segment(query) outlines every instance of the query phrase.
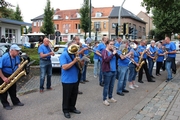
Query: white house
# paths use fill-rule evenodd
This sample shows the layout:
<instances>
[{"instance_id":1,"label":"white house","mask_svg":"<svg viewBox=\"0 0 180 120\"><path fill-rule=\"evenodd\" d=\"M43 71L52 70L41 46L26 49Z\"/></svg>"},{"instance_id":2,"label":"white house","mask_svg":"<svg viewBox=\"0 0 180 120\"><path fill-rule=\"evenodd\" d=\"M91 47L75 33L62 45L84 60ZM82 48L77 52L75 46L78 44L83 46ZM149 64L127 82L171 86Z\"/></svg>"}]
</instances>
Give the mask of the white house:
<instances>
[{"instance_id":1,"label":"white house","mask_svg":"<svg viewBox=\"0 0 180 120\"><path fill-rule=\"evenodd\" d=\"M20 21L3 18L0 18L0 39L2 35L6 36L4 37L11 40L11 43L14 43L21 44L21 26L30 26L33 24L29 23L28 23Z\"/></svg>"}]
</instances>

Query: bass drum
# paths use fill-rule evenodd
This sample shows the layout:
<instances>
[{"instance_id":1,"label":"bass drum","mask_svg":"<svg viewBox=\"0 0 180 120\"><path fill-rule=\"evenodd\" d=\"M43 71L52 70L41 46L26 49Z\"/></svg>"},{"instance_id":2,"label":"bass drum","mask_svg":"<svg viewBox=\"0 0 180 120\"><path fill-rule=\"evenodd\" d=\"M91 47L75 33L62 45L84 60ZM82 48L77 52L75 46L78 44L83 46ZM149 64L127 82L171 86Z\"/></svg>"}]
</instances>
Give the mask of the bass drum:
<instances>
[{"instance_id":1,"label":"bass drum","mask_svg":"<svg viewBox=\"0 0 180 120\"><path fill-rule=\"evenodd\" d=\"M24 61L28 60L28 64L30 62L30 58L26 55L21 55L20 58L21 56L21 61L24 60ZM26 72L26 74L29 74L30 72L30 65L26 64L24 67L24 68Z\"/></svg>"}]
</instances>

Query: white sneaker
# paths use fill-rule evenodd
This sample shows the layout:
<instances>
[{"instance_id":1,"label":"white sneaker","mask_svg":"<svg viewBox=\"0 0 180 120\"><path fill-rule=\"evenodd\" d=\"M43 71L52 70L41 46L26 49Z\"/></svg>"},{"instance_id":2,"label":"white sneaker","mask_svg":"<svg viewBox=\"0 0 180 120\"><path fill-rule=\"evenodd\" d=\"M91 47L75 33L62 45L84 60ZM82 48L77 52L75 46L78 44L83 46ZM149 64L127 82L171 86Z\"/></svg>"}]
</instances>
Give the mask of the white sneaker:
<instances>
[{"instance_id":1,"label":"white sneaker","mask_svg":"<svg viewBox=\"0 0 180 120\"><path fill-rule=\"evenodd\" d=\"M104 105L109 106L111 104L106 100L104 101L103 102Z\"/></svg>"},{"instance_id":2,"label":"white sneaker","mask_svg":"<svg viewBox=\"0 0 180 120\"><path fill-rule=\"evenodd\" d=\"M130 90L131 89L136 89L131 85L129 85Z\"/></svg>"},{"instance_id":3,"label":"white sneaker","mask_svg":"<svg viewBox=\"0 0 180 120\"><path fill-rule=\"evenodd\" d=\"M94 78L97 78L96 74L95 76L94 74Z\"/></svg>"},{"instance_id":4,"label":"white sneaker","mask_svg":"<svg viewBox=\"0 0 180 120\"><path fill-rule=\"evenodd\" d=\"M113 98L112 98L108 100L108 102L115 103L118 101Z\"/></svg>"},{"instance_id":5,"label":"white sneaker","mask_svg":"<svg viewBox=\"0 0 180 120\"><path fill-rule=\"evenodd\" d=\"M138 85L134 84L133 86L137 88L140 87Z\"/></svg>"}]
</instances>

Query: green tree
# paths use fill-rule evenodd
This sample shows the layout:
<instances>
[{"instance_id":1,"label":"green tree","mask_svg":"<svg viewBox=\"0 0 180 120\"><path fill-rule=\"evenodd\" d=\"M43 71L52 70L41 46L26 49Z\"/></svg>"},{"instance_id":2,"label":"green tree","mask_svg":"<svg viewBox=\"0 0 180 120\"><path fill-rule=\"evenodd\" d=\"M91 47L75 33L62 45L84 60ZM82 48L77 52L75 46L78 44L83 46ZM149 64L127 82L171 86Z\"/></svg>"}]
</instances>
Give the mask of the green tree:
<instances>
[{"instance_id":1,"label":"green tree","mask_svg":"<svg viewBox=\"0 0 180 120\"><path fill-rule=\"evenodd\" d=\"M89 10L90 10L89 6L88 2L89 4L89 0L84 0L83 6L81 7L80 12L80 16L81 16L80 20L80 24L81 28L85 33L85 39L86 37L86 33L88 32L89 28L89 19L91 18L88 18L92 16L89 16Z\"/></svg>"},{"instance_id":2,"label":"green tree","mask_svg":"<svg viewBox=\"0 0 180 120\"><path fill-rule=\"evenodd\" d=\"M16 10L14 14L14 20L23 21L23 18L21 14L21 9L20 11L19 5L17 5Z\"/></svg>"},{"instance_id":3,"label":"green tree","mask_svg":"<svg viewBox=\"0 0 180 120\"><path fill-rule=\"evenodd\" d=\"M32 33L32 27L29 27L27 31L28 33Z\"/></svg>"},{"instance_id":4,"label":"green tree","mask_svg":"<svg viewBox=\"0 0 180 120\"><path fill-rule=\"evenodd\" d=\"M12 12L11 14L12 10L11 8L10 10L6 8L10 7L14 7L11 3L7 2L4 0L0 0L0 19L1 17L5 18L9 18L9 16L12 16Z\"/></svg>"},{"instance_id":5,"label":"green tree","mask_svg":"<svg viewBox=\"0 0 180 120\"><path fill-rule=\"evenodd\" d=\"M41 32L47 35L54 34L55 30L55 29L53 21L54 10L52 7L51 9L50 0L47 0L47 5L45 6L44 13L43 24L40 30Z\"/></svg>"},{"instance_id":6,"label":"green tree","mask_svg":"<svg viewBox=\"0 0 180 120\"><path fill-rule=\"evenodd\" d=\"M180 2L180 0L143 0L143 3L142 1L141 5L146 8L147 12L149 13L152 8L158 8L158 9L166 11L169 6L171 6L176 3Z\"/></svg>"}]
</instances>

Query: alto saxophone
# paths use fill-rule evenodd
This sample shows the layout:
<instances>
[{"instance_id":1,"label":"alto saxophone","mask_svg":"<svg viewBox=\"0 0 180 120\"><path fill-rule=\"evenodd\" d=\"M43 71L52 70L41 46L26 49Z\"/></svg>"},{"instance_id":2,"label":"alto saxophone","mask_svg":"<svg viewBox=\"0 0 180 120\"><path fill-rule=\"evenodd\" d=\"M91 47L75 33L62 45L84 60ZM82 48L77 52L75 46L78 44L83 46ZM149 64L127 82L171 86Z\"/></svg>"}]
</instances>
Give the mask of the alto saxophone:
<instances>
[{"instance_id":1,"label":"alto saxophone","mask_svg":"<svg viewBox=\"0 0 180 120\"><path fill-rule=\"evenodd\" d=\"M138 72L141 68L142 66L145 62L143 59L143 55L145 54L146 50L144 50L141 55L138 62L139 66L136 67L136 71Z\"/></svg>"},{"instance_id":2,"label":"alto saxophone","mask_svg":"<svg viewBox=\"0 0 180 120\"><path fill-rule=\"evenodd\" d=\"M9 77L8 78L10 82L8 83L4 82L4 83L0 85L0 94L3 94L5 92L16 82L23 76L26 75L26 71L25 71L24 67L28 62L28 60L24 61L24 59L20 64L20 65L16 71Z\"/></svg>"}]
</instances>

